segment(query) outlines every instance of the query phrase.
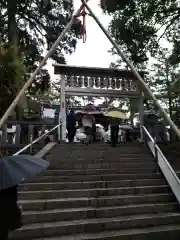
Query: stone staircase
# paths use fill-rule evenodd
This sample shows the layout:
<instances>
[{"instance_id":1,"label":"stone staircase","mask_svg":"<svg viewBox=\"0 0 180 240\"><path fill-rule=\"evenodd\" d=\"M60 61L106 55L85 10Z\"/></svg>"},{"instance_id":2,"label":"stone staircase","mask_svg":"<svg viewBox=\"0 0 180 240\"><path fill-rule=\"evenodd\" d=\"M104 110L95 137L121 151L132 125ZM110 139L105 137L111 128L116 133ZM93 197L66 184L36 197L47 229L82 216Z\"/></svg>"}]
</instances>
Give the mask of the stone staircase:
<instances>
[{"instance_id":1,"label":"stone staircase","mask_svg":"<svg viewBox=\"0 0 180 240\"><path fill-rule=\"evenodd\" d=\"M156 164L147 149L142 145L134 144L118 146L117 148L112 148L108 145L103 144L101 145L94 144L87 146L76 144L57 145L46 158L52 163L50 168L44 172L42 176L38 176L32 183L25 183L20 186L19 201L24 210L23 217L24 225L21 229L14 232L9 238L19 240L23 239L30 240L40 239L49 240L146 240L157 239L162 236L163 240L180 239L180 218L179 205L173 195L167 184L158 170Z\"/></svg>"}]
</instances>

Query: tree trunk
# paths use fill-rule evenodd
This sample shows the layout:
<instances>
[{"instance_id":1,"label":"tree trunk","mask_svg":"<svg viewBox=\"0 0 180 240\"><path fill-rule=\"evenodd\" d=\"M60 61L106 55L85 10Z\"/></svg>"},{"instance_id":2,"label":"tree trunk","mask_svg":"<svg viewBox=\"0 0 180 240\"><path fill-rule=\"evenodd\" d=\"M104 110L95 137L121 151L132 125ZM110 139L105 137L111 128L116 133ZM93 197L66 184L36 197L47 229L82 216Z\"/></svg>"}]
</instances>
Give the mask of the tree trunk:
<instances>
[{"instance_id":1,"label":"tree trunk","mask_svg":"<svg viewBox=\"0 0 180 240\"><path fill-rule=\"evenodd\" d=\"M17 105L15 108L16 120L20 120L21 116L20 118L20 114L19 107Z\"/></svg>"},{"instance_id":2,"label":"tree trunk","mask_svg":"<svg viewBox=\"0 0 180 240\"><path fill-rule=\"evenodd\" d=\"M173 115L172 104L172 99L173 98L169 97L169 111L171 119Z\"/></svg>"},{"instance_id":3,"label":"tree trunk","mask_svg":"<svg viewBox=\"0 0 180 240\"><path fill-rule=\"evenodd\" d=\"M172 117L172 96L171 89L171 85L169 81L169 79L166 84L167 84L167 88L168 98L169 112L171 119Z\"/></svg>"},{"instance_id":4,"label":"tree trunk","mask_svg":"<svg viewBox=\"0 0 180 240\"><path fill-rule=\"evenodd\" d=\"M17 3L18 5L19 0L8 0L7 2L8 20L8 40L9 44L11 47L13 51L13 52L15 59L18 53L18 33L16 19L17 7ZM20 118L20 113L18 104L15 108L16 118L16 120L19 120ZM18 92L18 86L16 86L16 81L14 86Z\"/></svg>"},{"instance_id":5,"label":"tree trunk","mask_svg":"<svg viewBox=\"0 0 180 240\"><path fill-rule=\"evenodd\" d=\"M19 1L20 0L8 0L7 2L8 18L8 40L9 42L12 46L15 52L16 53L17 53L18 41L18 39L17 26L16 21L17 5Z\"/></svg>"},{"instance_id":6,"label":"tree trunk","mask_svg":"<svg viewBox=\"0 0 180 240\"><path fill-rule=\"evenodd\" d=\"M134 121L133 123L134 117L134 111L132 103L132 101L130 98L129 102L130 116L130 121L132 126L134 126Z\"/></svg>"},{"instance_id":7,"label":"tree trunk","mask_svg":"<svg viewBox=\"0 0 180 240\"><path fill-rule=\"evenodd\" d=\"M169 66L169 64L166 60L166 84L168 97L169 111L170 116L172 119L172 97L171 88L171 84L169 80L170 80L169 77L169 69L170 71Z\"/></svg>"}]
</instances>

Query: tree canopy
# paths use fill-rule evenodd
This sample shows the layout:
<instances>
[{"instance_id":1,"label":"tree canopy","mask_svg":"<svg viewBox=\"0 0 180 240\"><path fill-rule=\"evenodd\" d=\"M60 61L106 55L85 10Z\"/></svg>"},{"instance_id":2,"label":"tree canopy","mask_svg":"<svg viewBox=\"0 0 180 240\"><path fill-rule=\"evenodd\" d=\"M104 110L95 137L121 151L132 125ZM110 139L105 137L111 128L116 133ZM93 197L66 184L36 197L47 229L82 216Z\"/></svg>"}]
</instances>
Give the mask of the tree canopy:
<instances>
[{"instance_id":1,"label":"tree canopy","mask_svg":"<svg viewBox=\"0 0 180 240\"><path fill-rule=\"evenodd\" d=\"M0 72L0 102L1 104L0 109L1 115L10 104L19 90L19 88L27 78L28 74L32 72L37 67L38 63L42 58L44 54L52 45L64 29L64 28L71 18L73 11L73 0L68 1L64 0L2 0L0 3L0 43L2 44L0 56L0 67L4 72ZM59 63L65 63L64 53L71 53L75 50L77 38L81 37L81 21L77 21L66 35L60 45L52 56L52 59ZM50 75L46 69L42 69L36 79L36 81L29 90L30 95L36 93L34 92L40 91L40 95L50 87ZM24 72L20 71L22 66L26 69ZM7 69L3 66L7 65Z\"/></svg>"},{"instance_id":2,"label":"tree canopy","mask_svg":"<svg viewBox=\"0 0 180 240\"><path fill-rule=\"evenodd\" d=\"M150 74L150 78L149 85L152 91L158 95L160 96L161 102L165 103L169 111L171 117L173 112L175 101L176 96L174 85L176 81L179 76L179 72L177 67L170 64L170 60L169 57L171 53L167 50L169 49L162 48L161 50L161 47L157 53L157 56L154 63L151 64Z\"/></svg>"},{"instance_id":3,"label":"tree canopy","mask_svg":"<svg viewBox=\"0 0 180 240\"><path fill-rule=\"evenodd\" d=\"M159 41L162 37L166 38L169 42L173 43L174 48L172 60L172 64L180 62L180 53L179 49L180 43L180 32L179 28L180 24L180 8L178 0L156 0L158 1L150 0L101 0L101 6L104 11L112 14L112 20L109 27L109 30L112 36L116 39L117 43L121 45L131 53L132 60L136 63L145 62L148 58L148 51L154 56L159 45Z\"/></svg>"},{"instance_id":4,"label":"tree canopy","mask_svg":"<svg viewBox=\"0 0 180 240\"><path fill-rule=\"evenodd\" d=\"M0 42L10 42L14 46L21 46L21 51L25 53L26 59L26 64L30 71L34 64L38 62L46 49L49 49L54 42L62 31L70 19L73 12L73 1L57 0L56 1L50 0L6 0L2 0L0 3ZM77 22L73 27L72 30L67 33L61 44L53 55L52 58L58 62L64 63L65 61L61 48L63 48L63 52L70 53L75 49L76 45L76 39L80 34L81 23Z\"/></svg>"},{"instance_id":5,"label":"tree canopy","mask_svg":"<svg viewBox=\"0 0 180 240\"><path fill-rule=\"evenodd\" d=\"M7 45L2 45L1 43L0 48L0 116L3 116L2 115L9 106L10 104L14 99L17 93L21 87L24 81L24 78L26 70L24 63L24 57L21 53L17 55L19 56L18 57L13 53L12 48Z\"/></svg>"}]
</instances>

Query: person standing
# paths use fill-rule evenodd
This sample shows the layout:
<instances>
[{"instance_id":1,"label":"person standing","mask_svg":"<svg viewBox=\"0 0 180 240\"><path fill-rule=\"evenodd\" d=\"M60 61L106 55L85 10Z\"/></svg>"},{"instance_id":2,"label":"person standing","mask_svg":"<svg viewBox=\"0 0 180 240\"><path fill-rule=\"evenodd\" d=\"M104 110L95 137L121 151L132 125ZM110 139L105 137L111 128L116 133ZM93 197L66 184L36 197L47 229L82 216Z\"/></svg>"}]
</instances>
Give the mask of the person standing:
<instances>
[{"instance_id":1,"label":"person standing","mask_svg":"<svg viewBox=\"0 0 180 240\"><path fill-rule=\"evenodd\" d=\"M0 232L0 239L3 240L8 240L8 234L13 231L21 227L22 225L22 216L21 211L17 203L18 186L14 186L7 189L1 190L0 193L0 217L1 221Z\"/></svg>"},{"instance_id":2,"label":"person standing","mask_svg":"<svg viewBox=\"0 0 180 240\"><path fill-rule=\"evenodd\" d=\"M92 138L95 143L96 140L96 127L95 120L93 120L92 133Z\"/></svg>"},{"instance_id":3,"label":"person standing","mask_svg":"<svg viewBox=\"0 0 180 240\"><path fill-rule=\"evenodd\" d=\"M111 141L112 147L116 147L116 145L118 141L119 126L117 120L115 119L113 119L111 123L110 129L111 131Z\"/></svg>"},{"instance_id":4,"label":"person standing","mask_svg":"<svg viewBox=\"0 0 180 240\"><path fill-rule=\"evenodd\" d=\"M132 142L131 134L129 129L127 129L126 132L126 142L129 142L127 143Z\"/></svg>"},{"instance_id":5,"label":"person standing","mask_svg":"<svg viewBox=\"0 0 180 240\"><path fill-rule=\"evenodd\" d=\"M76 132L76 118L75 114L73 110L71 110L67 117L67 126L68 136L68 140L71 144L74 140L74 139Z\"/></svg>"},{"instance_id":6,"label":"person standing","mask_svg":"<svg viewBox=\"0 0 180 240\"><path fill-rule=\"evenodd\" d=\"M91 143L92 141L93 134L92 127L93 129L93 124L95 124L95 121L93 116L89 114L84 114L82 120L82 124L84 129L87 136L87 143Z\"/></svg>"}]
</instances>

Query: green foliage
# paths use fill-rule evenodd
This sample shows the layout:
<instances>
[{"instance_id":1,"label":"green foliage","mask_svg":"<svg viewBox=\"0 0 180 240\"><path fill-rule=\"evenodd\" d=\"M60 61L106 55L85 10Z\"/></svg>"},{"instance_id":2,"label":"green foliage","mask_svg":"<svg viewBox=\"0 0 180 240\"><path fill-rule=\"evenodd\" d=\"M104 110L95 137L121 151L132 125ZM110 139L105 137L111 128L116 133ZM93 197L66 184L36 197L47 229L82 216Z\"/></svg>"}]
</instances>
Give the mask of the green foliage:
<instances>
[{"instance_id":1,"label":"green foliage","mask_svg":"<svg viewBox=\"0 0 180 240\"><path fill-rule=\"evenodd\" d=\"M168 94L171 94L171 86L173 85L174 81L173 75L175 72L175 68L170 65L169 58L170 52L169 54L167 49L160 49L154 63L152 65L151 74L152 76L150 84L151 89L157 94L165 96L168 96Z\"/></svg>"},{"instance_id":2,"label":"green foliage","mask_svg":"<svg viewBox=\"0 0 180 240\"><path fill-rule=\"evenodd\" d=\"M43 54L45 49L49 49L63 30L65 26L70 19L73 12L73 5L72 1L58 0L55 1L51 0L12 0L4 0L0 2L0 40L4 42L8 41L20 46L23 53L25 53L26 60L26 64L28 67L28 71L31 71L40 59ZM67 33L61 44L53 55L52 58L58 62L63 63L65 62L64 57L62 57L64 52L68 53L72 53L76 46L76 41L77 37L80 37L80 32L81 24L82 23L78 22L73 26L72 30Z\"/></svg>"},{"instance_id":3,"label":"green foliage","mask_svg":"<svg viewBox=\"0 0 180 240\"><path fill-rule=\"evenodd\" d=\"M2 106L9 106L9 104L15 97L24 77L24 71L20 72L21 62L21 57L19 58L18 54L24 53L24 63L26 66L26 73L31 73L36 67L44 54L52 45L61 33L73 14L73 1L59 0L13 0L2 0L0 3L0 41L3 43L9 43L12 53L8 49L8 53L1 59L1 63L5 64L2 70L1 76L5 76L5 78L0 76L1 89L6 88L6 90L0 94L0 103L4 102L4 96L10 96L8 103ZM71 53L75 50L76 44L76 39L81 36L81 21L76 21L71 30L66 35L60 45L52 56L52 59L59 63L65 63L64 53ZM47 70L43 69L37 77L35 82L29 90L29 93L33 95L37 94L37 91L41 96L50 86L50 76ZM1 83L6 79L5 86ZM6 64L9 67L6 69Z\"/></svg>"},{"instance_id":4,"label":"green foliage","mask_svg":"<svg viewBox=\"0 0 180 240\"><path fill-rule=\"evenodd\" d=\"M156 55L156 51L158 47L158 40L163 37L164 37L170 42L174 43L174 52L176 56L171 59L176 63L180 61L179 55L180 35L179 27L180 25L180 9L178 0L156 0L158 1L150 0L124 0L120 1L116 0L101 0L101 6L104 11L112 14L113 19L110 24L109 29L111 34L116 40L118 44L122 46L130 52L132 60L136 63L145 62L148 58L148 51L154 56ZM178 48L178 52L176 51Z\"/></svg>"},{"instance_id":5,"label":"green foliage","mask_svg":"<svg viewBox=\"0 0 180 240\"><path fill-rule=\"evenodd\" d=\"M14 55L13 48L5 44L0 44L0 116L3 116L2 115L9 106L14 99L21 87L24 81L24 78L26 70L24 63L24 57L21 52L20 54L18 51L18 55Z\"/></svg>"},{"instance_id":6,"label":"green foliage","mask_svg":"<svg viewBox=\"0 0 180 240\"><path fill-rule=\"evenodd\" d=\"M172 54L166 49L160 49L157 53L156 62L151 65L150 73L148 79L147 77L147 82L152 92L158 96L160 101L165 104L167 109L172 117L173 117L173 112L177 110L180 106L179 105L180 100L179 96L180 90L180 86L179 82L180 78L180 72L178 67L176 66L172 66L170 61L170 57L168 57Z\"/></svg>"},{"instance_id":7,"label":"green foliage","mask_svg":"<svg viewBox=\"0 0 180 240\"><path fill-rule=\"evenodd\" d=\"M37 75L35 80L32 84L29 89L29 94L32 95L32 96L37 94L38 93L42 95L49 89L51 85L50 82L50 76L48 72L49 71L45 69L41 69L40 73Z\"/></svg>"}]
</instances>

